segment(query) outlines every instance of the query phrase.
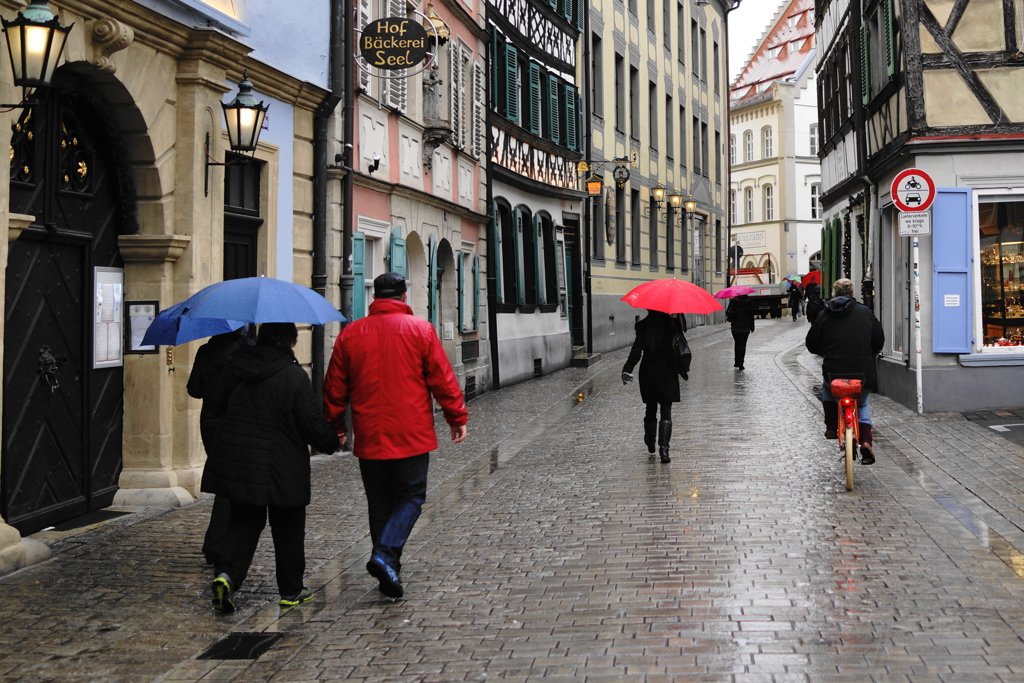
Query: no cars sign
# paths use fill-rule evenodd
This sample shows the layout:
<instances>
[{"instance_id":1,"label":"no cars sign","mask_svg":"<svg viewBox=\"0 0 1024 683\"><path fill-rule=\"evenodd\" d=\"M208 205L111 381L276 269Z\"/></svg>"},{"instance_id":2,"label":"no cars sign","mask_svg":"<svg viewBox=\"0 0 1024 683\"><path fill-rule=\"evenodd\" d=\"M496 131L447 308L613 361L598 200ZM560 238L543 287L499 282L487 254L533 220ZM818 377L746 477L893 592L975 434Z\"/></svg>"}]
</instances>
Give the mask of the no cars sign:
<instances>
[{"instance_id":1,"label":"no cars sign","mask_svg":"<svg viewBox=\"0 0 1024 683\"><path fill-rule=\"evenodd\" d=\"M919 169L907 169L896 175L891 186L891 196L894 204L900 212L921 212L929 210L936 196L936 189L934 181L927 173Z\"/></svg>"}]
</instances>

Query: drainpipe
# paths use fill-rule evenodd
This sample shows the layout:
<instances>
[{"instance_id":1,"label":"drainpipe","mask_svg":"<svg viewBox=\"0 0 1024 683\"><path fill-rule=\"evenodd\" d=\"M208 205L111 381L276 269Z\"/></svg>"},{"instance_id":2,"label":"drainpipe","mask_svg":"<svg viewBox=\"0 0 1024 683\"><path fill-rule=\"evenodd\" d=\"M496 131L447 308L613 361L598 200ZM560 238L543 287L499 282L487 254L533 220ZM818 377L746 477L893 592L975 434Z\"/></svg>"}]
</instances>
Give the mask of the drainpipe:
<instances>
[{"instance_id":1,"label":"drainpipe","mask_svg":"<svg viewBox=\"0 0 1024 683\"><path fill-rule=\"evenodd\" d=\"M591 241L594 237L591 233L594 221L593 217L595 210L593 197L588 195L583 201L583 248L585 252L582 260L585 271L583 280L586 311L586 349L588 354L594 353L593 332L592 257L593 248ZM584 12L584 27L583 83L586 94L583 114L585 123L583 133L585 137L584 150L584 159L592 159L592 135L588 132L592 114L593 103L591 98L593 73L590 68L592 55L589 2Z\"/></svg>"},{"instance_id":2,"label":"drainpipe","mask_svg":"<svg viewBox=\"0 0 1024 683\"><path fill-rule=\"evenodd\" d=\"M312 289L322 295L326 295L327 273L327 235L328 231L327 216L327 166L329 121L339 101L340 69L340 56L343 52L342 35L339 23L341 15L337 3L331 3L329 68L330 72L330 91L314 112L313 149L313 238ZM323 326L314 325L312 329L312 382L315 394L320 395L325 373L325 335Z\"/></svg>"},{"instance_id":3,"label":"drainpipe","mask_svg":"<svg viewBox=\"0 0 1024 683\"><path fill-rule=\"evenodd\" d=\"M865 175L859 179L866 184L869 196L865 211L867 222L867 260L861 286L861 300L863 304L874 310L874 265L876 236L881 223L878 202L878 192L877 185L869 176Z\"/></svg>"},{"instance_id":4,"label":"drainpipe","mask_svg":"<svg viewBox=\"0 0 1024 683\"><path fill-rule=\"evenodd\" d=\"M498 229L498 219L493 199L493 182L491 138L490 134L492 111L491 107L487 107L485 125L487 130L485 151L486 177L486 194L487 210L491 215L488 227L486 263L487 263L487 273L486 282L489 354L489 362L491 373L491 389L501 388L500 379L498 333L497 322L497 296L496 264L499 256L496 252L496 242L494 238ZM490 68L494 68L491 42L493 34L488 27L486 43L487 58ZM487 77L485 85L487 103L493 102L492 79ZM490 10L489 5L485 5L485 25Z\"/></svg>"},{"instance_id":5,"label":"drainpipe","mask_svg":"<svg viewBox=\"0 0 1024 683\"><path fill-rule=\"evenodd\" d=\"M357 44L355 40L355 2L344 2L343 24L345 40L341 40L343 58L339 60L341 65L343 96L343 123L342 138L343 148L341 165L344 172L342 183L342 273L340 277L341 301L341 312L348 320L352 320L353 284L353 203L354 187L353 158L355 91L355 59L352 47ZM338 4L332 2L332 13Z\"/></svg>"},{"instance_id":6,"label":"drainpipe","mask_svg":"<svg viewBox=\"0 0 1024 683\"><path fill-rule=\"evenodd\" d=\"M733 277L731 271L733 267L732 246L732 226L731 179L731 83L728 83L725 95L726 101L726 114L725 118L726 124L725 139L726 151L725 158L729 160L727 177L729 182L726 191L726 214L727 220L726 245L727 262L725 287L731 286ZM725 38L725 71L728 76L730 72L729 53L729 28L728 15L739 7L742 0L734 0L733 5L726 9L726 16L723 22L723 34ZM734 266L738 270L740 264L738 256Z\"/></svg>"}]
</instances>

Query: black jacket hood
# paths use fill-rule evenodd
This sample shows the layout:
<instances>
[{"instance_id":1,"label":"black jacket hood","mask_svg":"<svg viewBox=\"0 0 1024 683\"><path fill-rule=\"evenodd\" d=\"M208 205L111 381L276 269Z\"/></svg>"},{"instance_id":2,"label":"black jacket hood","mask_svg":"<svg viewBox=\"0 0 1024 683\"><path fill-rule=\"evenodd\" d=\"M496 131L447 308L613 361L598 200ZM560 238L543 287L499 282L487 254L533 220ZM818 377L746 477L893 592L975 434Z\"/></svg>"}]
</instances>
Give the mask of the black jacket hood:
<instances>
[{"instance_id":1,"label":"black jacket hood","mask_svg":"<svg viewBox=\"0 0 1024 683\"><path fill-rule=\"evenodd\" d=\"M842 317L848 315L854 308L857 304L856 300L850 297L844 296L836 296L829 300L825 303L824 312L831 317Z\"/></svg>"},{"instance_id":2,"label":"black jacket hood","mask_svg":"<svg viewBox=\"0 0 1024 683\"><path fill-rule=\"evenodd\" d=\"M241 382L250 383L257 382L272 376L296 361L290 350L285 350L270 346L257 345L253 346L244 346L238 349L232 357L231 361L234 374Z\"/></svg>"}]
</instances>

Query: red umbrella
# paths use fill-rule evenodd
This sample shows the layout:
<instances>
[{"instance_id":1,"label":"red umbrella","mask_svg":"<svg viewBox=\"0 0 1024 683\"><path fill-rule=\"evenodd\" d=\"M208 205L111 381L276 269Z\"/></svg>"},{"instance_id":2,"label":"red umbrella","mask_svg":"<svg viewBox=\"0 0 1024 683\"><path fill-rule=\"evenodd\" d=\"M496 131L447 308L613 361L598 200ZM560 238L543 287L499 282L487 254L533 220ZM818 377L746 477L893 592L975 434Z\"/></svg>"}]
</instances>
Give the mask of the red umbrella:
<instances>
[{"instance_id":1,"label":"red umbrella","mask_svg":"<svg viewBox=\"0 0 1024 683\"><path fill-rule=\"evenodd\" d=\"M673 278L648 281L635 287L621 299L634 308L655 310L671 314L678 313L706 314L723 309L722 305L707 291L689 282Z\"/></svg>"},{"instance_id":2,"label":"red umbrella","mask_svg":"<svg viewBox=\"0 0 1024 683\"><path fill-rule=\"evenodd\" d=\"M816 271L811 271L804 275L802 279L802 284L805 286L812 282L816 284L821 285L821 271L820 270Z\"/></svg>"}]
</instances>

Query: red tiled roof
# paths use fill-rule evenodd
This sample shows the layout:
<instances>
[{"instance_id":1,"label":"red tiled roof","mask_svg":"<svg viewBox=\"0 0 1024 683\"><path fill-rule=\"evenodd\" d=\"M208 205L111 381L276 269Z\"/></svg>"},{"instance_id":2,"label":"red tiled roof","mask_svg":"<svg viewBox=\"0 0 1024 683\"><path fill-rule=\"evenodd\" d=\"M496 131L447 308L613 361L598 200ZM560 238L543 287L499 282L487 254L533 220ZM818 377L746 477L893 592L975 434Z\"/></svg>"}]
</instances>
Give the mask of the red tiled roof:
<instances>
[{"instance_id":1,"label":"red tiled roof","mask_svg":"<svg viewBox=\"0 0 1024 683\"><path fill-rule=\"evenodd\" d=\"M741 103L770 88L773 83L796 73L815 46L814 15L814 0L791 0L785 10L780 13L778 21L767 34L731 88L731 104Z\"/></svg>"}]
</instances>

